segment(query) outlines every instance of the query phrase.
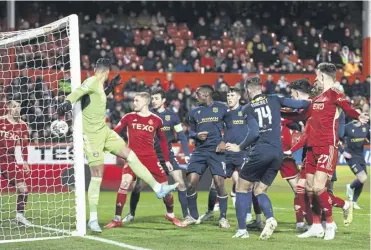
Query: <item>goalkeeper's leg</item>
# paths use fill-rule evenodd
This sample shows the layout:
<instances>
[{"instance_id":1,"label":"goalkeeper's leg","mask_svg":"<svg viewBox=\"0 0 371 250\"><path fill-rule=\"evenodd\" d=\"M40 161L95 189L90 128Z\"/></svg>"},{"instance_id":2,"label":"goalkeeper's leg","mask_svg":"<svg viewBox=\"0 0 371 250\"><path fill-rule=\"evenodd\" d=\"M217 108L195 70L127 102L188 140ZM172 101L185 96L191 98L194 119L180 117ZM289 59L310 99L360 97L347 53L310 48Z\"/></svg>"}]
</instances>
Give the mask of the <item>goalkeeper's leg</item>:
<instances>
[{"instance_id":1,"label":"goalkeeper's leg","mask_svg":"<svg viewBox=\"0 0 371 250\"><path fill-rule=\"evenodd\" d=\"M24 213L24 211L27 203L28 197L28 191L27 184L23 181L16 184L17 194L18 192L16 210L17 210L16 217L16 222L17 222L26 226L30 226L32 224L25 218Z\"/></svg>"}]
</instances>

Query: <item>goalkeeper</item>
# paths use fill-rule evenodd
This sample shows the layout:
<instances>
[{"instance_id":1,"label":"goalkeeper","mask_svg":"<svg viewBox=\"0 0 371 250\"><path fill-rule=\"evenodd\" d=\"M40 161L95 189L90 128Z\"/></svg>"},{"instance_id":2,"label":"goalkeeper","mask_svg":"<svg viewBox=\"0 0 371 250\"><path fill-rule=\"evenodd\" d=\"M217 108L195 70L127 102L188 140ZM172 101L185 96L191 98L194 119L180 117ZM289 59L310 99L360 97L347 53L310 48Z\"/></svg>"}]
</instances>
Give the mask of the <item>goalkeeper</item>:
<instances>
[{"instance_id":1,"label":"goalkeeper","mask_svg":"<svg viewBox=\"0 0 371 250\"><path fill-rule=\"evenodd\" d=\"M107 127L105 122L106 116L106 95L113 91L114 87L121 84L120 75L116 75L111 81L105 91L104 84L108 78L111 64L108 59L101 58L96 62L95 75L85 80L81 86L68 95L65 100L58 109L58 114L63 115L72 109L72 104L81 99L83 119L83 129L84 151L87 157L91 173L91 180L88 190L88 195L90 214L90 219L87 226L94 232L100 233L102 231L98 223L97 208L104 169L104 152L107 151L126 160L135 174L140 178L149 184L156 193L158 199L165 197L167 194L176 189L178 183L171 185L162 185L158 183L144 165L140 161L132 150L128 148L122 138L112 130Z\"/></svg>"}]
</instances>

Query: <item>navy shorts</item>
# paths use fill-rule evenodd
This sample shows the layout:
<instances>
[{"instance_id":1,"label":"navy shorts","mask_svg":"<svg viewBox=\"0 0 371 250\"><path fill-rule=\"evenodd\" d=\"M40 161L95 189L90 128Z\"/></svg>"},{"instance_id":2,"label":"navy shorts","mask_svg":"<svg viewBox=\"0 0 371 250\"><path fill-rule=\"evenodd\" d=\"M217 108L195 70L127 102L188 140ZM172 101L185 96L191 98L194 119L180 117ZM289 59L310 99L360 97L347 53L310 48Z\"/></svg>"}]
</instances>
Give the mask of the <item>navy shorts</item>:
<instances>
[{"instance_id":1,"label":"navy shorts","mask_svg":"<svg viewBox=\"0 0 371 250\"><path fill-rule=\"evenodd\" d=\"M354 156L350 159L346 159L347 163L354 174L356 175L363 171L365 171L367 175L367 172L366 163L363 157L359 156Z\"/></svg>"},{"instance_id":2,"label":"navy shorts","mask_svg":"<svg viewBox=\"0 0 371 250\"><path fill-rule=\"evenodd\" d=\"M282 161L283 157L282 149L266 144L258 144L253 147L239 173L239 177L250 182L261 182L268 186L272 184L281 166Z\"/></svg>"},{"instance_id":3,"label":"navy shorts","mask_svg":"<svg viewBox=\"0 0 371 250\"><path fill-rule=\"evenodd\" d=\"M239 172L247 157L247 153L246 152L242 152L244 153L234 154L227 153L225 157L226 161L226 178L231 178L231 175L232 177L234 171L236 170Z\"/></svg>"},{"instance_id":4,"label":"navy shorts","mask_svg":"<svg viewBox=\"0 0 371 250\"><path fill-rule=\"evenodd\" d=\"M177 160L176 156L175 156L173 151L172 150L171 148L169 151L169 161L172 165L173 169L173 171L177 170L181 170L181 169ZM163 168L167 176L168 175L169 175L171 171L169 171L165 164L163 163L165 163L164 159L161 159L162 161L161 165Z\"/></svg>"},{"instance_id":5,"label":"navy shorts","mask_svg":"<svg viewBox=\"0 0 371 250\"><path fill-rule=\"evenodd\" d=\"M187 175L191 173L196 173L200 175L203 175L207 168L209 168L212 175L226 177L226 170L225 157L224 153L220 153L203 151L193 151L193 152L190 158L190 162L187 168Z\"/></svg>"}]
</instances>

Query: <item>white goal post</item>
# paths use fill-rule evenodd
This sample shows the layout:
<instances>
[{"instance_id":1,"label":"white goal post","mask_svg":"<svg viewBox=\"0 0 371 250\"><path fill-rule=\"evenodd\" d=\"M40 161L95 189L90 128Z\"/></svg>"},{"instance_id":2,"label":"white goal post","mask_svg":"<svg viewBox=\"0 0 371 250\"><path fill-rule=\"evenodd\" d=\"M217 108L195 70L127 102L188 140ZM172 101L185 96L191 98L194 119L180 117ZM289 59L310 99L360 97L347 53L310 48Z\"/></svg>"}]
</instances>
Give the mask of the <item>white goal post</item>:
<instances>
[{"instance_id":1,"label":"white goal post","mask_svg":"<svg viewBox=\"0 0 371 250\"><path fill-rule=\"evenodd\" d=\"M14 218L19 215L19 188L15 185L10 185L7 179L10 162L1 162L9 158L3 155L0 159L1 171L6 176L0 177L0 243L35 240L51 239L69 236L86 236L85 179L83 143L82 122L82 115L80 101L75 105L72 114L68 113L63 117L59 117L56 113L56 108L70 92L77 88L81 83L78 15L71 15L53 23L34 29L0 33L0 104L13 99L21 104L21 118L27 123L29 132L28 161L30 168L30 174L22 179L27 183L28 197L24 211L24 217L31 223L25 226ZM58 137L50 133L50 125L52 121L58 119L63 119L70 125L70 129L66 136ZM21 170L24 162L20 146L17 145L15 154L16 162L13 162ZM22 180L16 179L16 183Z\"/></svg>"}]
</instances>

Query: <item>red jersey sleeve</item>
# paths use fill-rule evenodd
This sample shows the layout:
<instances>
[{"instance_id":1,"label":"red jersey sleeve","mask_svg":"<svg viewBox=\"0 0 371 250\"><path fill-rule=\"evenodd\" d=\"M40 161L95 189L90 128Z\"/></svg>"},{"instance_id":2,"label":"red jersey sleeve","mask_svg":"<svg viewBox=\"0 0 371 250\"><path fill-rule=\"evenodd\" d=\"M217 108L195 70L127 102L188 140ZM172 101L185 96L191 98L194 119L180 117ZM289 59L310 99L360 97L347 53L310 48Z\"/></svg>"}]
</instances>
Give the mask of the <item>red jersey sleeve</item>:
<instances>
[{"instance_id":1,"label":"red jersey sleeve","mask_svg":"<svg viewBox=\"0 0 371 250\"><path fill-rule=\"evenodd\" d=\"M129 118L129 114L127 114L123 116L120 121L114 129L115 132L119 134L120 134L122 130L126 127L127 127Z\"/></svg>"},{"instance_id":2,"label":"red jersey sleeve","mask_svg":"<svg viewBox=\"0 0 371 250\"><path fill-rule=\"evenodd\" d=\"M169 153L167 141L166 137L164 133L161 129L163 125L162 119L158 118L158 123L156 131L156 133L158 137L160 144L161 149L163 153L165 161L169 161Z\"/></svg>"},{"instance_id":3,"label":"red jersey sleeve","mask_svg":"<svg viewBox=\"0 0 371 250\"><path fill-rule=\"evenodd\" d=\"M28 153L29 135L28 126L26 124L22 124L21 144L21 149L22 155L24 162L28 162Z\"/></svg>"},{"instance_id":4,"label":"red jersey sleeve","mask_svg":"<svg viewBox=\"0 0 371 250\"><path fill-rule=\"evenodd\" d=\"M333 90L333 93L336 105L340 107L344 111L347 116L353 119L358 119L360 115L357 111L352 108L349 103L346 99L344 94L337 91L338 90Z\"/></svg>"}]
</instances>

